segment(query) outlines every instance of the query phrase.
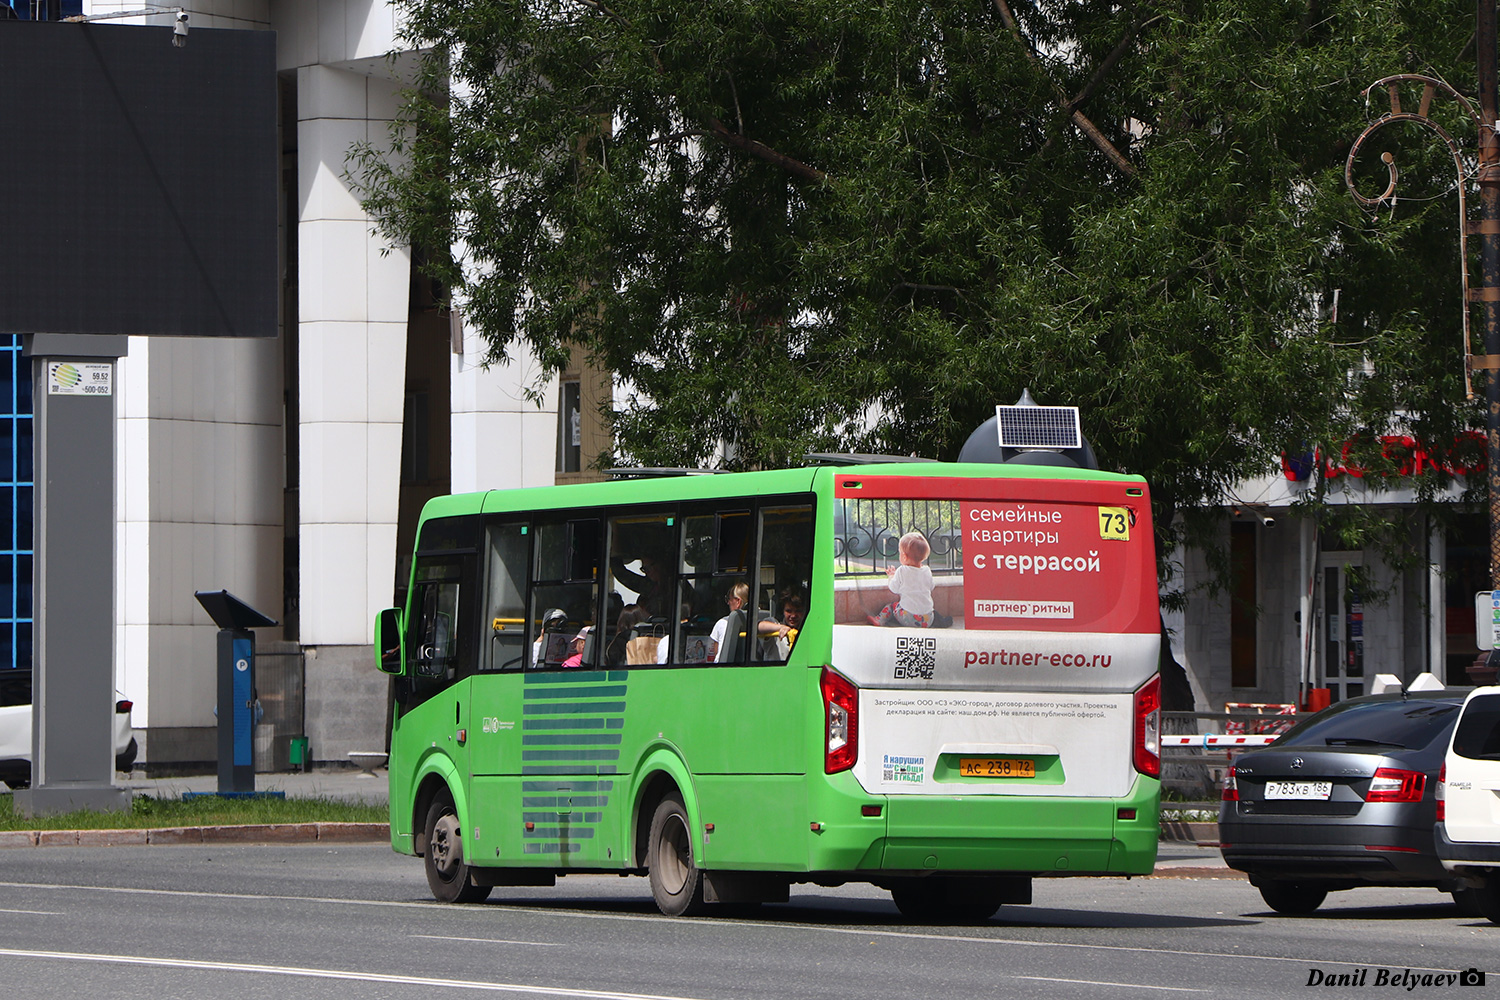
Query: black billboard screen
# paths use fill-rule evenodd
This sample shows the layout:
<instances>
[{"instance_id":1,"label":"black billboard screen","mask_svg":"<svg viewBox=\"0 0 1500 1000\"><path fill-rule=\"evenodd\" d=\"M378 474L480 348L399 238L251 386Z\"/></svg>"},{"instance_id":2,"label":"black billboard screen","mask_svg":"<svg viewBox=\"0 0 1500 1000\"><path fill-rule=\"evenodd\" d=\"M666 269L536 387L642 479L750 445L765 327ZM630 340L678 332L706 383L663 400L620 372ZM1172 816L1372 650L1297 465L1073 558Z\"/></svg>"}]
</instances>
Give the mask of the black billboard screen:
<instances>
[{"instance_id":1,"label":"black billboard screen","mask_svg":"<svg viewBox=\"0 0 1500 1000\"><path fill-rule=\"evenodd\" d=\"M0 20L0 332L256 337L277 334L277 197L278 169L275 36L272 32L192 29L184 48L173 47L171 27L62 23Z\"/></svg>"}]
</instances>

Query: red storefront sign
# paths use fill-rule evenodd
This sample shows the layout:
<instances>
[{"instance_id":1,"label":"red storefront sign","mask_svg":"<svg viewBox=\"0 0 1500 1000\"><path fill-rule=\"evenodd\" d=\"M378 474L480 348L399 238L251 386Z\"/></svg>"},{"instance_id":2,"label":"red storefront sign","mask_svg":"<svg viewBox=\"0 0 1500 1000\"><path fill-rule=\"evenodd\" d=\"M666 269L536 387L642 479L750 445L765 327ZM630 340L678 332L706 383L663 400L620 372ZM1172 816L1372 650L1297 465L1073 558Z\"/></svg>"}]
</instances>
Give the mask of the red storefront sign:
<instances>
[{"instance_id":1,"label":"red storefront sign","mask_svg":"<svg viewBox=\"0 0 1500 1000\"><path fill-rule=\"evenodd\" d=\"M1388 435L1377 438L1382 456L1394 465L1394 471L1375 470L1359 465L1352 455L1357 443L1350 440L1344 443L1337 458L1323 455L1321 448L1310 455L1292 456L1282 452L1281 461L1283 474L1289 481L1306 481L1314 469L1321 465L1325 478L1332 480L1345 475L1356 478L1372 475L1405 477L1421 475L1435 471L1456 475L1483 473L1486 468L1484 433L1470 430L1456 438L1454 446L1445 453L1436 451L1408 435ZM1474 452L1474 461L1466 463L1459 455Z\"/></svg>"}]
</instances>

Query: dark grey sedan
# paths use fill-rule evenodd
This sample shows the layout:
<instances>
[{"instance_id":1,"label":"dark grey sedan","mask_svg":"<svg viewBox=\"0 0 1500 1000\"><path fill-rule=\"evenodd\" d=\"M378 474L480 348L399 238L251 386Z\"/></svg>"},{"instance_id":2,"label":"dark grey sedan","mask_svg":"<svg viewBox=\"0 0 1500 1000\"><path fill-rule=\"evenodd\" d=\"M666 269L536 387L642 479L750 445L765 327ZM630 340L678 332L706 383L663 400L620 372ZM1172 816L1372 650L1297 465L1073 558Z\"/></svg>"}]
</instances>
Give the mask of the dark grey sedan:
<instances>
[{"instance_id":1,"label":"dark grey sedan","mask_svg":"<svg viewBox=\"0 0 1500 1000\"><path fill-rule=\"evenodd\" d=\"M1218 819L1222 854L1228 866L1246 872L1272 910L1300 915L1315 910L1331 891L1370 885L1430 886L1453 894L1461 907L1469 905L1460 885L1436 858L1433 833L1436 816L1435 789L1449 738L1467 689L1387 694L1348 699L1300 722L1271 745L1238 756L1228 774Z\"/></svg>"}]
</instances>

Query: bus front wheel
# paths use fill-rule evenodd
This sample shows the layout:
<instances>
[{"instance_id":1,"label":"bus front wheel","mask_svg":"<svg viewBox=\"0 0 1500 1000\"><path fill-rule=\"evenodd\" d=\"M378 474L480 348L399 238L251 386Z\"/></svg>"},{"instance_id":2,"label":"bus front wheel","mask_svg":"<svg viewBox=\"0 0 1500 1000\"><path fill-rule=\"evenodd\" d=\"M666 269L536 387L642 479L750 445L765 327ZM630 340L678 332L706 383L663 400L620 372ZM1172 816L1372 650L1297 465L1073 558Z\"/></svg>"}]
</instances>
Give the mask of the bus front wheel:
<instances>
[{"instance_id":1,"label":"bus front wheel","mask_svg":"<svg viewBox=\"0 0 1500 1000\"><path fill-rule=\"evenodd\" d=\"M487 898L491 887L474 885L470 879L470 870L465 860L462 833L453 804L446 795L440 795L429 807L425 823L426 847L424 854L425 870L430 889L435 899L445 903L477 903Z\"/></svg>"},{"instance_id":2,"label":"bus front wheel","mask_svg":"<svg viewBox=\"0 0 1500 1000\"><path fill-rule=\"evenodd\" d=\"M705 910L702 874L693 861L691 829L684 805L676 795L669 795L658 804L652 818L648 838L648 858L649 880L655 902L663 914L670 916L698 915Z\"/></svg>"}]
</instances>

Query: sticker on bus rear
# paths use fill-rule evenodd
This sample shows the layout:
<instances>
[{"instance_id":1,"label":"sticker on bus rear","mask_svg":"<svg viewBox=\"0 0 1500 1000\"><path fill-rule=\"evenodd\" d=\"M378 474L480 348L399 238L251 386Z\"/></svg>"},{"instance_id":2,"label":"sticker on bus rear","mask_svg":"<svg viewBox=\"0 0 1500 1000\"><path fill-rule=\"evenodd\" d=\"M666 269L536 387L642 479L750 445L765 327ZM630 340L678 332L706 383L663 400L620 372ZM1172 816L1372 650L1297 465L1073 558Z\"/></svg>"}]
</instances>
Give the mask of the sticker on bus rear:
<instances>
[{"instance_id":1,"label":"sticker on bus rear","mask_svg":"<svg viewBox=\"0 0 1500 1000\"><path fill-rule=\"evenodd\" d=\"M882 783L906 783L919 785L923 783L926 769L926 757L922 756L884 754L882 760Z\"/></svg>"}]
</instances>

